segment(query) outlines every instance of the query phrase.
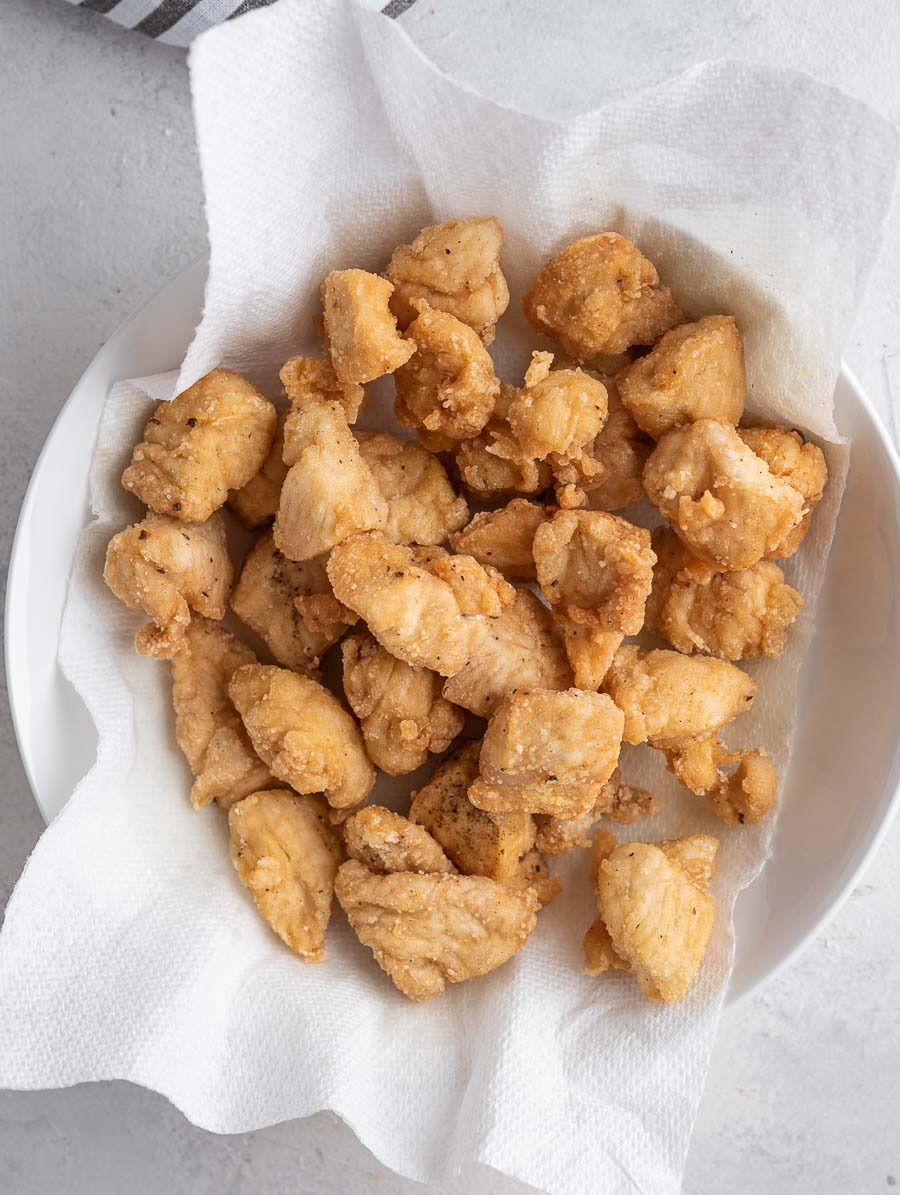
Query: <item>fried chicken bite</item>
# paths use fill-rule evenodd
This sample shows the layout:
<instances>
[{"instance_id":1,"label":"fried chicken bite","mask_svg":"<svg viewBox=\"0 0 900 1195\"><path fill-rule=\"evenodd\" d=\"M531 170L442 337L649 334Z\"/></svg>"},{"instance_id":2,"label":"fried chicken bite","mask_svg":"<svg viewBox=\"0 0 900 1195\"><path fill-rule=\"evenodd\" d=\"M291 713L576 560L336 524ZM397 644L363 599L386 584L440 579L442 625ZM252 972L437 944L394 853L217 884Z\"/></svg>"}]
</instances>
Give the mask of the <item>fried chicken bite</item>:
<instances>
[{"instance_id":1,"label":"fried chicken bite","mask_svg":"<svg viewBox=\"0 0 900 1195\"><path fill-rule=\"evenodd\" d=\"M573 689L563 692L544 690L516 691L506 698L490 719L479 758L479 776L467 793L474 806L490 811L519 811L574 818L589 811L616 767L622 737L623 715L606 695Z\"/></svg>"},{"instance_id":2,"label":"fried chicken bite","mask_svg":"<svg viewBox=\"0 0 900 1195\"><path fill-rule=\"evenodd\" d=\"M151 618L152 622L139 630L134 638L138 653L163 659L170 658L181 648L191 617L191 609L214 620L224 617L234 572L227 551L224 522L217 511L205 523L187 524L162 515L150 514L142 521L114 535L108 545L103 576L105 582L116 597L130 608Z\"/></svg>"},{"instance_id":3,"label":"fried chicken bite","mask_svg":"<svg viewBox=\"0 0 900 1195\"><path fill-rule=\"evenodd\" d=\"M695 323L683 324L667 332L650 352L627 367L617 379L620 398L640 428L657 441L671 429L704 418L736 426L743 413L747 389L742 336L731 316L707 316Z\"/></svg>"},{"instance_id":4,"label":"fried chicken bite","mask_svg":"<svg viewBox=\"0 0 900 1195\"><path fill-rule=\"evenodd\" d=\"M297 671L312 672L318 668L321 656L356 620L356 616L334 598L327 576L324 556L302 561L290 561L276 547L270 530L260 538L248 554L231 598L231 607L240 619L260 635L280 664Z\"/></svg>"},{"instance_id":5,"label":"fried chicken bite","mask_svg":"<svg viewBox=\"0 0 900 1195\"><path fill-rule=\"evenodd\" d=\"M587 363L601 355L622 353L635 344L653 344L668 330L685 320L668 287L661 286L656 269L629 240L613 231L584 237L570 244L543 266L522 304L527 318L537 331L557 341L573 357Z\"/></svg>"},{"instance_id":6,"label":"fried chicken bite","mask_svg":"<svg viewBox=\"0 0 900 1195\"><path fill-rule=\"evenodd\" d=\"M779 543L766 554L766 559L780 559L788 557L796 551L808 531L813 509L821 499L828 477L827 467L823 453L816 445L805 441L799 432L774 424L763 425L738 429L739 436L754 453L765 461L771 473L787 483L800 494L803 501L803 513L800 521Z\"/></svg>"},{"instance_id":7,"label":"fried chicken bite","mask_svg":"<svg viewBox=\"0 0 900 1195\"><path fill-rule=\"evenodd\" d=\"M279 418L275 437L259 472L242 487L231 491L227 500L227 506L245 527L252 530L272 521L276 514L282 486L288 470L283 460L285 411Z\"/></svg>"},{"instance_id":8,"label":"fried chicken bite","mask_svg":"<svg viewBox=\"0 0 900 1195\"><path fill-rule=\"evenodd\" d=\"M432 309L446 312L475 330L486 345L492 343L496 323L509 304L509 291L498 261L503 240L503 229L498 219L492 216L467 220L453 220L424 228L409 245L401 245L394 252L385 272L395 288L389 303L401 329L406 329L416 317L418 300L425 300Z\"/></svg>"},{"instance_id":9,"label":"fried chicken bite","mask_svg":"<svg viewBox=\"0 0 900 1195\"><path fill-rule=\"evenodd\" d=\"M416 549L394 544L381 532L367 532L344 541L332 551L327 568L336 597L365 620L371 633L388 652L409 664L429 668L445 677L458 672L484 643L491 623L514 598L514 589L493 570L489 572L470 557L448 555L438 548Z\"/></svg>"},{"instance_id":10,"label":"fried chicken bite","mask_svg":"<svg viewBox=\"0 0 900 1195\"><path fill-rule=\"evenodd\" d=\"M416 442L401 439L388 433L360 433L355 434L363 461L367 464L387 505L387 519L383 531L394 543L442 544L451 533L463 526L468 518L468 507L464 498L457 495L440 460Z\"/></svg>"},{"instance_id":11,"label":"fried chicken bite","mask_svg":"<svg viewBox=\"0 0 900 1195\"><path fill-rule=\"evenodd\" d=\"M437 873L456 874L456 869L436 840L421 826L400 815L380 806L368 805L348 818L343 827L345 845L349 856L363 865L371 872L386 873L409 872L430 874Z\"/></svg>"},{"instance_id":12,"label":"fried chicken bite","mask_svg":"<svg viewBox=\"0 0 900 1195\"><path fill-rule=\"evenodd\" d=\"M427 1001L445 990L447 985L484 975L502 965L520 949L536 925L537 895L532 887L517 891L482 876L404 873L376 875L353 859L339 868L334 891L361 943L371 949L378 963L402 993L415 1001Z\"/></svg>"},{"instance_id":13,"label":"fried chicken bite","mask_svg":"<svg viewBox=\"0 0 900 1195\"><path fill-rule=\"evenodd\" d=\"M359 269L332 271L322 284L321 295L323 306L323 335L335 373L342 384L359 384L369 382L394 371L407 362L416 350L415 343L401 337L389 304L394 287L386 279Z\"/></svg>"},{"instance_id":14,"label":"fried chicken bite","mask_svg":"<svg viewBox=\"0 0 900 1195\"><path fill-rule=\"evenodd\" d=\"M463 485L476 497L487 502L522 494L538 494L547 489L553 480L550 462L531 458L526 455L511 456L511 448L515 441L507 416L512 403L518 393L516 388L506 383L501 383L493 415L480 434L464 441L456 447L454 461ZM495 451L498 444L503 444L506 455L502 457Z\"/></svg>"},{"instance_id":15,"label":"fried chicken bite","mask_svg":"<svg viewBox=\"0 0 900 1195\"><path fill-rule=\"evenodd\" d=\"M259 472L275 438L277 422L276 408L242 375L226 369L214 369L170 402L160 402L144 429L143 440L134 447L131 462L122 475L122 485L152 510L186 522L203 523L227 500L229 491L242 488Z\"/></svg>"},{"instance_id":16,"label":"fried chicken bite","mask_svg":"<svg viewBox=\"0 0 900 1195\"><path fill-rule=\"evenodd\" d=\"M578 818L562 818L544 815L535 815L537 830L535 845L544 855L557 856L576 848L583 848L591 845L587 834L595 823L604 816L618 823L629 824L643 817L655 815L662 810L663 798L649 790L625 784L618 766L602 789L592 808Z\"/></svg>"},{"instance_id":17,"label":"fried chicken bite","mask_svg":"<svg viewBox=\"0 0 900 1195\"><path fill-rule=\"evenodd\" d=\"M415 770L426 762L429 754L444 752L464 727L464 712L441 694L443 678L427 668L411 665L393 656L365 629L347 637L342 644L344 693L352 710L359 720L369 757L376 766L391 775L402 775Z\"/></svg>"},{"instance_id":18,"label":"fried chicken bite","mask_svg":"<svg viewBox=\"0 0 900 1195\"><path fill-rule=\"evenodd\" d=\"M645 603L652 584L654 559L649 532L605 511L559 511L535 531L533 549L538 583L564 629L566 649L578 689L597 689L624 636L638 634L643 624Z\"/></svg>"},{"instance_id":19,"label":"fried chicken bite","mask_svg":"<svg viewBox=\"0 0 900 1195\"><path fill-rule=\"evenodd\" d=\"M653 589L646 608L646 627L683 653L701 652L734 661L759 656L777 657L783 652L789 627L804 606L802 596L785 582L783 573L777 565L761 560L748 569L727 573L715 573L695 557L669 528L660 527L653 534L653 548L657 557L653 580Z\"/></svg>"},{"instance_id":20,"label":"fried chicken bite","mask_svg":"<svg viewBox=\"0 0 900 1195\"><path fill-rule=\"evenodd\" d=\"M322 399L340 404L348 424L355 424L365 399L365 388L357 382L341 380L330 362L317 357L295 356L287 360L279 372L279 378L290 401L292 410L301 410L309 403Z\"/></svg>"},{"instance_id":21,"label":"fried chicken bite","mask_svg":"<svg viewBox=\"0 0 900 1195\"><path fill-rule=\"evenodd\" d=\"M715 903L707 888L715 868L718 841L710 836L698 835L667 842L612 845L607 840L602 842L595 883L599 916L584 940L588 974L595 975L612 968L632 971L642 992L651 999L672 1003L682 997L697 973L711 935L715 914Z\"/></svg>"},{"instance_id":22,"label":"fried chicken bite","mask_svg":"<svg viewBox=\"0 0 900 1195\"><path fill-rule=\"evenodd\" d=\"M350 429L341 403L311 392L301 405L294 407L286 419L284 458L289 470L282 487L274 528L275 542L280 551L291 560L306 560L324 553L357 531L384 528L388 515L388 507Z\"/></svg>"},{"instance_id":23,"label":"fried chicken bite","mask_svg":"<svg viewBox=\"0 0 900 1195\"><path fill-rule=\"evenodd\" d=\"M480 563L497 569L509 580L536 580L536 574L532 549L535 531L552 515L547 508L524 499L514 499L498 510L476 513L464 529L451 532L450 542L454 552L470 555Z\"/></svg>"},{"instance_id":24,"label":"fried chicken bite","mask_svg":"<svg viewBox=\"0 0 900 1195\"><path fill-rule=\"evenodd\" d=\"M425 447L433 451L450 450L459 441L476 436L485 426L493 412L499 388L491 358L475 331L447 312L432 309L424 300L415 300L419 313L404 333L405 340L416 349L409 361L395 372L395 415L402 426L417 430Z\"/></svg>"},{"instance_id":25,"label":"fried chicken bite","mask_svg":"<svg viewBox=\"0 0 900 1195\"><path fill-rule=\"evenodd\" d=\"M708 419L666 432L648 459L644 471L644 485L651 502L671 524L681 540L699 558L719 571L739 571L750 567L781 544L803 518L804 502L797 490L770 471L764 459L751 450L733 427Z\"/></svg>"},{"instance_id":26,"label":"fried chicken bite","mask_svg":"<svg viewBox=\"0 0 900 1195\"><path fill-rule=\"evenodd\" d=\"M195 777L190 794L192 804L199 809L215 801L224 808L272 783L271 773L253 749L239 716L228 695L228 684L237 667L257 662L254 652L221 627L197 615L189 623L181 647L171 660L176 739Z\"/></svg>"},{"instance_id":27,"label":"fried chicken bite","mask_svg":"<svg viewBox=\"0 0 900 1195\"><path fill-rule=\"evenodd\" d=\"M463 667L445 682L442 693L449 700L483 718L490 718L504 698L517 689L541 688L551 690L566 690L572 686L572 675L561 635L548 609L529 590L517 590L513 601L489 627L488 633L478 650Z\"/></svg>"},{"instance_id":28,"label":"fried chicken bite","mask_svg":"<svg viewBox=\"0 0 900 1195\"><path fill-rule=\"evenodd\" d=\"M363 802L374 784L375 772L366 755L361 734L354 720L335 697L317 681L282 668L259 664L242 666L234 673L229 684L229 695L242 719L255 750L275 775L300 793L322 792L332 808L339 811L351 809Z\"/></svg>"},{"instance_id":29,"label":"fried chicken bite","mask_svg":"<svg viewBox=\"0 0 900 1195\"><path fill-rule=\"evenodd\" d=\"M246 796L231 807L229 815L232 860L241 881L253 897L260 913L283 942L305 962L320 962L327 958L324 946L327 925L330 918L335 877L343 855L337 832L329 824L326 802L319 796L301 795L282 789L271 789Z\"/></svg>"}]
</instances>

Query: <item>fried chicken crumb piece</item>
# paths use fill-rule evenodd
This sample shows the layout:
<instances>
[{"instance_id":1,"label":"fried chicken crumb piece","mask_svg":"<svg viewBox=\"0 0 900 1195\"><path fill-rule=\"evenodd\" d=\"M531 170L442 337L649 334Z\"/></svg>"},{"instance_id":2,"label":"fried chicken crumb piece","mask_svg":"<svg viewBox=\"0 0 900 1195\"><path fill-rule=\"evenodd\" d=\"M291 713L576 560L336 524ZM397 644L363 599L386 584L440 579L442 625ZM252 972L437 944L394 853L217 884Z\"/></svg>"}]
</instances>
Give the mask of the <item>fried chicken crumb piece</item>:
<instances>
[{"instance_id":1,"label":"fried chicken crumb piece","mask_svg":"<svg viewBox=\"0 0 900 1195\"><path fill-rule=\"evenodd\" d=\"M557 341L575 359L588 362L600 355L622 353L635 344L651 344L684 319L668 288L661 285L655 268L630 241L614 232L586 236L570 244L543 266L522 304L528 320L537 331Z\"/></svg>"},{"instance_id":2,"label":"fried chicken crumb piece","mask_svg":"<svg viewBox=\"0 0 900 1195\"><path fill-rule=\"evenodd\" d=\"M800 522L767 554L767 559L780 559L788 557L796 551L808 531L813 510L821 499L829 475L824 455L817 445L805 441L799 432L774 424L763 425L738 429L738 433L746 445L765 461L771 473L786 482L801 495L803 502L803 515Z\"/></svg>"},{"instance_id":3,"label":"fried chicken crumb piece","mask_svg":"<svg viewBox=\"0 0 900 1195\"><path fill-rule=\"evenodd\" d=\"M470 557L449 555L438 548L413 549L393 543L381 532L369 532L351 537L332 550L327 572L337 598L365 620L372 634L388 652L412 665L429 668L447 677L460 670L485 641L490 625L513 600L515 590L494 571L487 571Z\"/></svg>"},{"instance_id":4,"label":"fried chicken crumb piece","mask_svg":"<svg viewBox=\"0 0 900 1195\"><path fill-rule=\"evenodd\" d=\"M535 814L537 829L536 846L544 855L558 856L577 848L585 848L591 844L587 835L594 824L603 816L621 824L629 824L643 817L655 815L663 808L662 797L648 790L625 784L618 766L601 791L592 808L580 817L569 819Z\"/></svg>"},{"instance_id":5,"label":"fried chicken crumb piece","mask_svg":"<svg viewBox=\"0 0 900 1195\"><path fill-rule=\"evenodd\" d=\"M378 963L404 995L416 1001L427 1001L445 990L447 985L484 975L502 965L520 949L536 925L537 895L532 887L518 892L482 876L472 876L399 873L377 876L353 859L340 866L335 885L335 893L361 943L371 949Z\"/></svg>"},{"instance_id":6,"label":"fried chicken crumb piece","mask_svg":"<svg viewBox=\"0 0 900 1195\"><path fill-rule=\"evenodd\" d=\"M550 517L550 513L544 506L517 497L498 510L477 513L466 526L450 535L451 546L455 552L468 554L484 565L490 565L497 569L509 580L536 580L536 574L532 549L535 531Z\"/></svg>"},{"instance_id":7,"label":"fried chicken crumb piece","mask_svg":"<svg viewBox=\"0 0 900 1195\"><path fill-rule=\"evenodd\" d=\"M283 942L305 962L317 962L325 960L325 934L331 911L334 882L342 855L339 838L328 822L326 804L319 796L302 796L281 788L250 794L230 808L229 815L232 860L242 883L253 897L260 913Z\"/></svg>"},{"instance_id":8,"label":"fried chicken crumb piece","mask_svg":"<svg viewBox=\"0 0 900 1195\"><path fill-rule=\"evenodd\" d=\"M122 485L153 510L186 522L204 523L226 500L230 491L242 488L260 471L276 433L277 415L275 408L244 376L226 369L214 369L170 402L159 403L145 428L142 441L135 446L131 460L122 477Z\"/></svg>"},{"instance_id":9,"label":"fried chicken crumb piece","mask_svg":"<svg viewBox=\"0 0 900 1195\"><path fill-rule=\"evenodd\" d=\"M217 511L205 523L187 524L162 515L150 514L142 521L114 535L108 545L103 576L105 582L116 597L130 608L151 618L152 622L141 628L134 637L138 653L162 659L172 658L181 648L191 617L191 609L214 620L224 617L234 572L226 547L224 522Z\"/></svg>"},{"instance_id":10,"label":"fried chicken crumb piece","mask_svg":"<svg viewBox=\"0 0 900 1195\"><path fill-rule=\"evenodd\" d=\"M320 399L338 403L343 410L347 423L351 425L355 423L365 399L365 388L357 382L342 381L329 361L314 357L296 356L287 360L279 372L279 377L293 410L302 410L307 403Z\"/></svg>"},{"instance_id":11,"label":"fried chicken crumb piece","mask_svg":"<svg viewBox=\"0 0 900 1195\"><path fill-rule=\"evenodd\" d=\"M399 660L382 647L366 629L348 636L342 644L344 693L353 711L359 719L368 755L376 766L391 775L406 774L423 765L430 754L444 752L463 728L465 717L462 710L441 694L443 679L434 671Z\"/></svg>"},{"instance_id":12,"label":"fried chicken crumb piece","mask_svg":"<svg viewBox=\"0 0 900 1195\"><path fill-rule=\"evenodd\" d=\"M479 760L479 777L469 789L469 798L477 807L491 811L518 811L576 818L590 810L616 767L622 735L623 718L620 711L606 695L572 689L562 693L545 690L516 691L506 698L489 721Z\"/></svg>"},{"instance_id":13,"label":"fried chicken crumb piece","mask_svg":"<svg viewBox=\"0 0 900 1195\"><path fill-rule=\"evenodd\" d=\"M235 670L242 665L256 662L254 652L221 627L197 615L190 621L181 647L171 660L176 739L195 777L190 794L192 804L199 809L215 801L224 808L271 783L271 773L253 749L239 716L228 696L228 685Z\"/></svg>"},{"instance_id":14,"label":"fried chicken crumb piece","mask_svg":"<svg viewBox=\"0 0 900 1195\"><path fill-rule=\"evenodd\" d=\"M227 506L245 527L252 530L273 521L276 514L282 486L288 470L283 460L285 411L279 418L275 436L270 449L258 473L243 486L230 492L227 501Z\"/></svg>"},{"instance_id":15,"label":"fried chicken crumb piece","mask_svg":"<svg viewBox=\"0 0 900 1195\"><path fill-rule=\"evenodd\" d=\"M342 383L357 384L369 382L394 371L408 361L415 351L415 344L402 338L398 332L395 318L389 305L394 288L388 280L359 269L330 272L321 286L324 337L336 375Z\"/></svg>"},{"instance_id":16,"label":"fried chicken crumb piece","mask_svg":"<svg viewBox=\"0 0 900 1195\"><path fill-rule=\"evenodd\" d=\"M384 532L394 543L414 543L424 545L442 544L451 533L458 531L468 519L468 507L465 499L457 495L440 460L418 443L382 433L356 433L361 456L370 469L388 508Z\"/></svg>"},{"instance_id":17,"label":"fried chicken crumb piece","mask_svg":"<svg viewBox=\"0 0 900 1195\"><path fill-rule=\"evenodd\" d=\"M493 412L499 389L491 358L475 331L449 313L432 309L424 300L416 300L419 313L403 335L416 352L395 374L395 415L402 426L417 430L425 447L434 451L449 450L458 441L474 437L485 427Z\"/></svg>"},{"instance_id":18,"label":"fried chicken crumb piece","mask_svg":"<svg viewBox=\"0 0 900 1195\"><path fill-rule=\"evenodd\" d=\"M778 781L777 772L763 749L751 749L727 755L724 762L738 764L731 774L720 772L718 781L707 794L714 810L721 819L729 824L756 824L766 816L774 805L777 793Z\"/></svg>"},{"instance_id":19,"label":"fried chicken crumb piece","mask_svg":"<svg viewBox=\"0 0 900 1195\"><path fill-rule=\"evenodd\" d=\"M281 668L265 665L246 665L234 672L229 687L229 695L243 721L255 750L275 775L300 793L322 792L332 807L339 810L351 809L364 801L375 782L375 772L366 755L359 728L334 695L315 680Z\"/></svg>"},{"instance_id":20,"label":"fried chicken crumb piece","mask_svg":"<svg viewBox=\"0 0 900 1195\"><path fill-rule=\"evenodd\" d=\"M437 873L455 874L456 870L440 846L425 828L381 806L368 805L348 818L343 827L345 845L349 856L373 872L384 873L411 872L428 874Z\"/></svg>"},{"instance_id":21,"label":"fried chicken crumb piece","mask_svg":"<svg viewBox=\"0 0 900 1195\"><path fill-rule=\"evenodd\" d=\"M486 345L493 341L495 325L508 306L509 294L505 278L500 268L499 257L503 241L503 228L495 216L465 220L453 220L423 228L410 245L401 245L394 252L385 272L395 288L389 303L401 329L406 329L416 316L416 301L425 300L433 309L447 312L476 331Z\"/></svg>"},{"instance_id":22,"label":"fried chicken crumb piece","mask_svg":"<svg viewBox=\"0 0 900 1195\"><path fill-rule=\"evenodd\" d=\"M667 332L650 352L627 367L617 378L620 397L640 428L656 440L674 428L704 417L735 426L742 416L747 389L742 338L733 318L728 316L707 316L695 323L683 324Z\"/></svg>"}]
</instances>

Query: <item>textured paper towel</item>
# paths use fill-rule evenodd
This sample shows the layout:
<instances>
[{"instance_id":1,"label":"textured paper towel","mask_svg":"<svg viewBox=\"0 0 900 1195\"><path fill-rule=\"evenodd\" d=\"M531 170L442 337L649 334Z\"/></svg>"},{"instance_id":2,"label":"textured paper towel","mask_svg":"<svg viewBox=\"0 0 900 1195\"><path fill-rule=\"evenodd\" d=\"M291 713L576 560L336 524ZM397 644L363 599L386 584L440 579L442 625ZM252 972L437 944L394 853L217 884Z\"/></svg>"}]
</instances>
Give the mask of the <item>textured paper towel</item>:
<instances>
[{"instance_id":1,"label":"textured paper towel","mask_svg":"<svg viewBox=\"0 0 900 1195\"><path fill-rule=\"evenodd\" d=\"M132 652L136 619L106 592L99 577L106 540L139 512L116 480L153 402L171 393L177 380L171 375L118 386L105 407L92 476L95 523L83 534L64 620L60 661L90 709L99 733L98 764L42 839L10 903L0 945L0 1084L47 1087L100 1078L127 1078L166 1093L196 1124L232 1133L331 1107L392 1169L425 1180L477 1159L559 1195L598 1191L675 1192L731 965L731 903L765 857L769 828L725 830L688 795L672 795L664 818L631 829L643 837L706 828L724 839L716 893L722 911L702 974L684 1002L670 1009L648 1005L625 975L593 980L580 974L582 933L593 915L584 851L564 863L564 894L545 912L527 948L502 970L419 1008L399 997L336 913L329 931L329 964L303 967L277 943L255 913L229 865L224 821L215 809L196 814L186 800L189 772L174 747L168 668ZM430 219L493 210L508 229L504 261L514 297L494 354L508 377L524 364L529 344L516 304L539 261L572 235L608 225L636 235L691 315L732 310L745 330L754 406L827 437L834 435L829 401L844 339L879 242L899 152L893 128L838 93L797 75L717 62L580 119L557 124L493 106L438 75L391 22L336 0L315 7L284 0L273 8L204 36L192 52L192 74L212 252L204 320L184 366L179 387L221 362L245 370L265 386L288 353L315 349L309 325L322 275L332 266L382 266L392 246ZM765 742L782 771L789 756L792 701L836 512L843 453L828 449L836 480L790 573L810 603L783 660L752 665L765 695L734 730L740 743ZM668 793L677 791L649 752L643 753Z\"/></svg>"}]
</instances>

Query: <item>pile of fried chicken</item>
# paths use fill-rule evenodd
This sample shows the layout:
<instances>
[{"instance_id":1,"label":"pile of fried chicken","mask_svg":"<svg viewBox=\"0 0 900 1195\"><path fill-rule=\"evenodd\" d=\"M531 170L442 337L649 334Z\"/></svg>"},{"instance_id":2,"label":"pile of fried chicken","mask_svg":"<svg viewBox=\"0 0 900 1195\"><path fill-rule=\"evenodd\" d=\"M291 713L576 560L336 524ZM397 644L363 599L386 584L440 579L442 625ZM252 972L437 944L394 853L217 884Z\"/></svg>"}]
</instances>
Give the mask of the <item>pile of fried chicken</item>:
<instances>
[{"instance_id":1,"label":"pile of fried chicken","mask_svg":"<svg viewBox=\"0 0 900 1195\"><path fill-rule=\"evenodd\" d=\"M617 766L622 742L655 748L680 782L730 824L756 823L773 807L778 779L762 745L726 751L718 732L752 704L758 687L735 661L780 654L803 601L775 561L796 552L828 478L822 451L792 429L743 423L746 386L742 338L733 317L715 314L690 323L651 263L627 238L610 231L577 239L541 268L522 305L533 330L563 351L536 350L520 385L499 381L488 349L510 297L500 265L502 225L491 217L437 224L396 249L381 276L356 268L332 272L321 286L322 357L292 357L279 372L290 407L283 415L245 376L220 367L154 410L121 481L148 509L145 518L112 537L103 576L116 597L151 620L136 633L137 651L171 661L177 739L195 777L190 800L227 809L234 866L268 924L303 961L321 961L334 895L360 939L404 995L419 1001L499 967L521 948L560 886L546 859L592 845L588 834L601 818L626 824L659 810L659 796L626 784ZM717 838L700 834L669 841L621 843L603 828L593 838L592 872L599 915L585 936L586 971L630 971L648 998L680 999L698 970L713 926ZM455 746L402 815L367 801L377 774L406 775ZM396 419L416 437L354 430L369 382L393 375ZM259 533L235 582L221 508ZM653 534L615 513L646 497L665 521ZM272 664L219 624L229 609L266 644ZM340 640L343 697L321 683L320 660ZM645 629L670 646L647 649L625 640Z\"/></svg>"}]
</instances>

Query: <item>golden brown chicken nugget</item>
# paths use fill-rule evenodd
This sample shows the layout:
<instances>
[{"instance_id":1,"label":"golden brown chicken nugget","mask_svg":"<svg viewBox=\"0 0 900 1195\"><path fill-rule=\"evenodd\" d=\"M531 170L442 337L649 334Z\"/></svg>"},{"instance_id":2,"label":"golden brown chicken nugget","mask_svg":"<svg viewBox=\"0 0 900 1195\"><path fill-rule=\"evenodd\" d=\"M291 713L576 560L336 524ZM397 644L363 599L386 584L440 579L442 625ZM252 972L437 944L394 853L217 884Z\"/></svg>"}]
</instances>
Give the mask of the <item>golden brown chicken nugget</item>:
<instances>
[{"instance_id":1,"label":"golden brown chicken nugget","mask_svg":"<svg viewBox=\"0 0 900 1195\"><path fill-rule=\"evenodd\" d=\"M773 424L764 424L759 426L740 428L738 433L746 445L765 461L771 473L786 482L801 495L803 502L803 515L800 522L767 555L767 559L779 559L788 557L796 551L808 530L813 510L821 499L828 477L827 466L823 452L816 445L806 441L796 430Z\"/></svg>"},{"instance_id":2,"label":"golden brown chicken nugget","mask_svg":"<svg viewBox=\"0 0 900 1195\"><path fill-rule=\"evenodd\" d=\"M359 269L330 272L321 287L324 336L335 372L340 382L347 384L365 383L392 372L409 360L415 350L415 344L402 338L397 331L396 320L388 305L394 288L386 279Z\"/></svg>"},{"instance_id":3,"label":"golden brown chicken nugget","mask_svg":"<svg viewBox=\"0 0 900 1195\"><path fill-rule=\"evenodd\" d=\"M450 540L453 551L470 555L482 564L495 567L509 580L536 580L535 565L532 551L534 535L538 527L551 517L551 511L536 503L517 497L498 510L476 513L466 527L451 534Z\"/></svg>"},{"instance_id":4,"label":"golden brown chicken nugget","mask_svg":"<svg viewBox=\"0 0 900 1195\"><path fill-rule=\"evenodd\" d=\"M385 873L407 872L455 874L456 870L438 843L422 826L382 806L368 805L348 818L343 827L345 845L349 856L362 864L372 872Z\"/></svg>"},{"instance_id":5,"label":"golden brown chicken nugget","mask_svg":"<svg viewBox=\"0 0 900 1195\"><path fill-rule=\"evenodd\" d=\"M357 432L356 436L362 458L370 469L388 508L384 532L393 542L435 545L445 542L449 534L463 526L468 518L468 507L465 499L457 495L443 466L438 458L414 441L404 440L388 433L367 433Z\"/></svg>"}]
</instances>

